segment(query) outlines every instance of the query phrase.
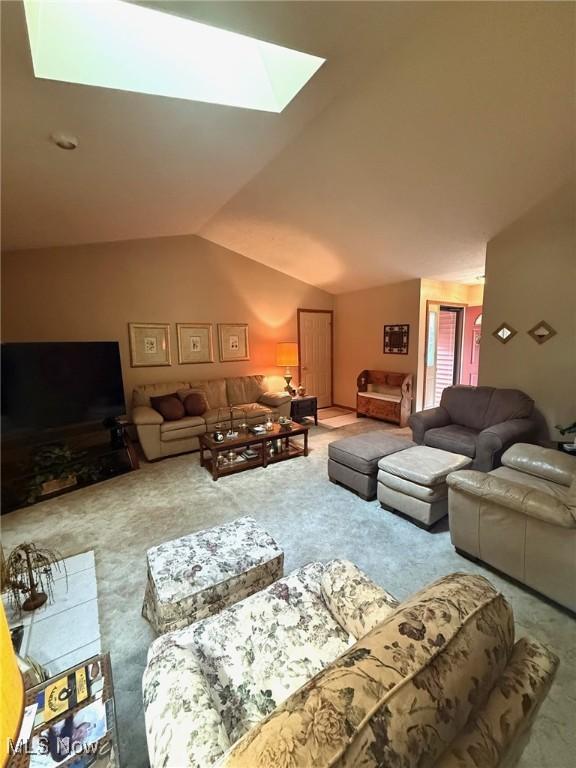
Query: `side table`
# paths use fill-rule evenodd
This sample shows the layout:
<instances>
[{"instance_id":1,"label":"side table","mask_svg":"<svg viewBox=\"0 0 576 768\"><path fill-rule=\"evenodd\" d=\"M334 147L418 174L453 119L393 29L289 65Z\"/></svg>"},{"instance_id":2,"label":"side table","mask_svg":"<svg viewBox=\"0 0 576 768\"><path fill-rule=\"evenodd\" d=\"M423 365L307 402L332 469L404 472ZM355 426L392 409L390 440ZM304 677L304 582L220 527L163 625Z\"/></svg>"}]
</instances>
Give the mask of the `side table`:
<instances>
[{"instance_id":1,"label":"side table","mask_svg":"<svg viewBox=\"0 0 576 768\"><path fill-rule=\"evenodd\" d=\"M101 640L98 616L97 585L94 552L89 551L64 559L65 571L56 571L53 589L54 600L33 611L19 611L10 604L7 594L2 596L10 629L19 626L23 628L21 644L18 651L21 656L30 656L43 667L49 676L54 676L92 656L101 653Z\"/></svg>"},{"instance_id":2,"label":"side table","mask_svg":"<svg viewBox=\"0 0 576 768\"><path fill-rule=\"evenodd\" d=\"M291 403L291 418L297 421L302 421L304 418L309 416L314 418L315 425L318 425L317 402L317 396L303 396L301 397L293 397Z\"/></svg>"}]
</instances>

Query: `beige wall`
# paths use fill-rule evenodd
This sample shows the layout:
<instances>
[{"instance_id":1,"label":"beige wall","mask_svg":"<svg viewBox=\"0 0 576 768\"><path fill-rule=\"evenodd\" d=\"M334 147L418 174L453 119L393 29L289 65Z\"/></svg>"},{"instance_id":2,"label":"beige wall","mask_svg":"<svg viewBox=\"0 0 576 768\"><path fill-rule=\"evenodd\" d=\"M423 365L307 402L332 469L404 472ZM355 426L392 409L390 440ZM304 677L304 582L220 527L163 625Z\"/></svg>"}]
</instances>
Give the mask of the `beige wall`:
<instances>
[{"instance_id":1,"label":"beige wall","mask_svg":"<svg viewBox=\"0 0 576 768\"><path fill-rule=\"evenodd\" d=\"M133 386L139 383L221 377L257 372L276 375L283 373L275 365L275 342L297 340L296 308L332 309L334 299L327 293L196 236L184 236L72 247L8 252L2 258L2 289L3 341L82 340L119 340L125 388L128 404ZM175 322L245 322L249 323L251 360L247 362L178 365ZM130 321L171 323L172 367L130 368L128 325ZM215 357L218 361L217 332L214 326Z\"/></svg>"},{"instance_id":2,"label":"beige wall","mask_svg":"<svg viewBox=\"0 0 576 768\"><path fill-rule=\"evenodd\" d=\"M422 406L424 355L426 328L426 302L430 300L474 306L482 305L483 285L471 286L457 283L415 279L335 296L335 404L356 407L356 378L363 369L374 369L413 373L415 378L415 399L413 409L420 410ZM383 325L409 322L410 326L409 355L383 355Z\"/></svg>"},{"instance_id":3,"label":"beige wall","mask_svg":"<svg viewBox=\"0 0 576 768\"><path fill-rule=\"evenodd\" d=\"M442 302L448 304L459 304L469 306L482 306L484 288L482 284L474 285L468 285L459 283L422 279L420 290L418 345L418 378L416 388L415 410L421 410L423 402L424 390L424 378L427 302L429 301Z\"/></svg>"},{"instance_id":4,"label":"beige wall","mask_svg":"<svg viewBox=\"0 0 576 768\"><path fill-rule=\"evenodd\" d=\"M531 210L488 243L485 294L479 380L481 384L520 388L532 396L545 418L552 437L559 439L553 425L570 423L576 420L576 226L575 220L576 181L573 181ZM543 319L557 331L557 336L539 346L526 332ZM503 346L491 333L503 322L509 322L519 334Z\"/></svg>"},{"instance_id":5,"label":"beige wall","mask_svg":"<svg viewBox=\"0 0 576 768\"><path fill-rule=\"evenodd\" d=\"M356 407L357 376L363 369L376 369L397 372L412 372L416 376L418 338L418 317L420 281L416 279L365 290L335 296L335 384L334 401L339 405ZM383 355L383 324L394 324L410 323L409 355Z\"/></svg>"}]
</instances>

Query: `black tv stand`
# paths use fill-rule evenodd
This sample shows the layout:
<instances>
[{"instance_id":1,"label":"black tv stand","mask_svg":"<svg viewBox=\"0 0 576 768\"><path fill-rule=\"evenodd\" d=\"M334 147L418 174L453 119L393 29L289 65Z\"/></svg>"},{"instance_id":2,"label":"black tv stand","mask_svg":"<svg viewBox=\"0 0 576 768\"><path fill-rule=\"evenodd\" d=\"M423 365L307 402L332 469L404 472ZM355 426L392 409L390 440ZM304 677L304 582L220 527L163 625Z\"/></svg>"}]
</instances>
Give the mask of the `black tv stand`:
<instances>
[{"instance_id":1,"label":"black tv stand","mask_svg":"<svg viewBox=\"0 0 576 768\"><path fill-rule=\"evenodd\" d=\"M139 468L138 455L127 430L129 422L115 419L113 426L101 424L79 425L66 429L50 430L25 438L14 438L4 441L2 448L2 514L114 477Z\"/></svg>"},{"instance_id":2,"label":"black tv stand","mask_svg":"<svg viewBox=\"0 0 576 768\"><path fill-rule=\"evenodd\" d=\"M110 446L118 449L123 447L125 442L124 427L124 422L115 417L111 417L103 421L103 427L109 430L110 436Z\"/></svg>"}]
</instances>

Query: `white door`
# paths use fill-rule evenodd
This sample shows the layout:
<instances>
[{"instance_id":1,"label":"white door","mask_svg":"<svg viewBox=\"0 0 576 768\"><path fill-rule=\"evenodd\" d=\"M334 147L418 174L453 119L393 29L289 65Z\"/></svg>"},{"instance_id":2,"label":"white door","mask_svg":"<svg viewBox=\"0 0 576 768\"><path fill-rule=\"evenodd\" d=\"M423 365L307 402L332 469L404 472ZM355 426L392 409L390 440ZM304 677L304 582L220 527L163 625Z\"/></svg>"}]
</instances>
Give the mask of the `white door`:
<instances>
[{"instance_id":1,"label":"white door","mask_svg":"<svg viewBox=\"0 0 576 768\"><path fill-rule=\"evenodd\" d=\"M301 383L306 387L306 394L317 396L318 408L332 406L332 312L300 310L298 315L299 319L299 343Z\"/></svg>"}]
</instances>

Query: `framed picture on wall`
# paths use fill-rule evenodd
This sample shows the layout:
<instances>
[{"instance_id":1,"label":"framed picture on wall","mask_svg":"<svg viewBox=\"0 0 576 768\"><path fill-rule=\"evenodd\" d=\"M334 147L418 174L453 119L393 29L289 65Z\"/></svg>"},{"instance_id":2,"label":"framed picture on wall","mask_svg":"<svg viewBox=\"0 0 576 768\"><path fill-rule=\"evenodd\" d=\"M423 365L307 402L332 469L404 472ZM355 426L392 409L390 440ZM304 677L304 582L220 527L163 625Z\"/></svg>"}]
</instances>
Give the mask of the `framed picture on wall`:
<instances>
[{"instance_id":1,"label":"framed picture on wall","mask_svg":"<svg viewBox=\"0 0 576 768\"><path fill-rule=\"evenodd\" d=\"M138 323L129 323L130 350L132 367L160 366L171 366L170 342L170 324Z\"/></svg>"},{"instance_id":2,"label":"framed picture on wall","mask_svg":"<svg viewBox=\"0 0 576 768\"><path fill-rule=\"evenodd\" d=\"M249 349L248 328L248 324L218 324L219 348L221 362L237 361L249 360Z\"/></svg>"},{"instance_id":3,"label":"framed picture on wall","mask_svg":"<svg viewBox=\"0 0 576 768\"><path fill-rule=\"evenodd\" d=\"M212 325L208 323L177 323L178 354L179 364L186 364L209 363L214 362L213 347Z\"/></svg>"},{"instance_id":4,"label":"framed picture on wall","mask_svg":"<svg viewBox=\"0 0 576 768\"><path fill-rule=\"evenodd\" d=\"M409 340L409 324L401 324L397 325L384 325L384 339L383 352L386 354L408 354Z\"/></svg>"}]
</instances>

